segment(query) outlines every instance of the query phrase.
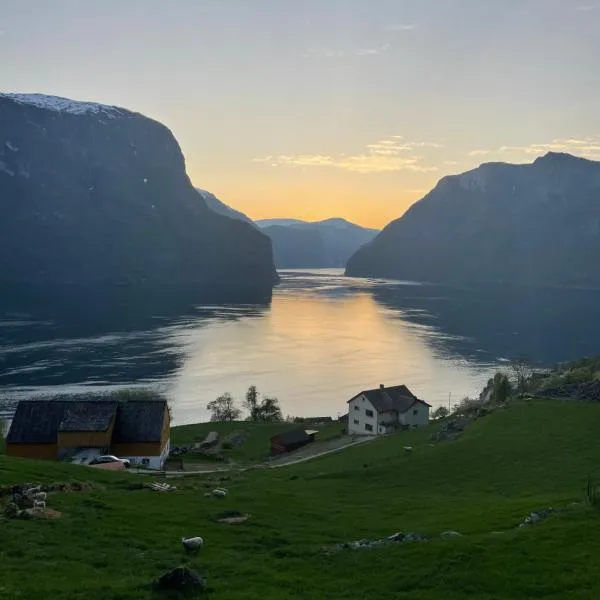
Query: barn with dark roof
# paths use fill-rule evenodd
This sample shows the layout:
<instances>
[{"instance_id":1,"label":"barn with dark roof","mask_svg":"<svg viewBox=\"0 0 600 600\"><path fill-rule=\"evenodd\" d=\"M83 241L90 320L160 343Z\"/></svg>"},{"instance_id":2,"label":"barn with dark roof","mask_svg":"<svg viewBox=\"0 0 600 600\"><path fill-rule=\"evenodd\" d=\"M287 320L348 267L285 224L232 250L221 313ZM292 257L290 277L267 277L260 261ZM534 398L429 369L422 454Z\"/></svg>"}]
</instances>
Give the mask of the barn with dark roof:
<instances>
[{"instance_id":1,"label":"barn with dark roof","mask_svg":"<svg viewBox=\"0 0 600 600\"><path fill-rule=\"evenodd\" d=\"M6 453L11 456L41 460L66 460L84 450L93 449L99 454L110 454L129 459L132 463L154 468L161 468L169 452L170 420L167 404L164 399L106 400L85 397L23 400L19 402L6 440Z\"/></svg>"}]
</instances>

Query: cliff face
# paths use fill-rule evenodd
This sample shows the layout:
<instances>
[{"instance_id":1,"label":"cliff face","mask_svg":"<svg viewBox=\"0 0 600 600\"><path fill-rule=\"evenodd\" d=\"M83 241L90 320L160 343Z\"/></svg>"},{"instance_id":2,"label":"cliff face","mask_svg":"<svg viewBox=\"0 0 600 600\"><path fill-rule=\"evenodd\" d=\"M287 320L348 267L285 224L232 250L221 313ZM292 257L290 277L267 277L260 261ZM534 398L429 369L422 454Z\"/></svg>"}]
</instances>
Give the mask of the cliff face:
<instances>
[{"instance_id":1,"label":"cliff face","mask_svg":"<svg viewBox=\"0 0 600 600\"><path fill-rule=\"evenodd\" d=\"M18 285L91 287L142 286L150 290L171 286L174 291L184 287L202 298L254 301L269 298L276 279L270 240L248 224L223 217L209 210L189 181L180 147L167 127L141 115L117 108L38 95L0 95L0 286L4 291Z\"/></svg>"},{"instance_id":2,"label":"cliff face","mask_svg":"<svg viewBox=\"0 0 600 600\"><path fill-rule=\"evenodd\" d=\"M401 218L389 224L378 237L354 254L348 262L346 273L351 276L381 277L436 282L503 282L550 285L600 286L600 269L596 258L600 255L600 163L562 154L551 153L529 165L487 164L467 173L442 179L433 191L415 205Z\"/></svg>"}]
</instances>

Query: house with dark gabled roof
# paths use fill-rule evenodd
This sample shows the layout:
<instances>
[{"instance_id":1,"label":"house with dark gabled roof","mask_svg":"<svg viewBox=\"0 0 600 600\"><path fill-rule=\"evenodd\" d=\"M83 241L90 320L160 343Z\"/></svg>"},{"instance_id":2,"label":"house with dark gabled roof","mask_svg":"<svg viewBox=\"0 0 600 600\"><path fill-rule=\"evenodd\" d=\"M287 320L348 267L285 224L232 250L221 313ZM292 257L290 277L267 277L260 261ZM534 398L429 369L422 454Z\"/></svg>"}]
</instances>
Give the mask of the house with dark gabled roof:
<instances>
[{"instance_id":1,"label":"house with dark gabled roof","mask_svg":"<svg viewBox=\"0 0 600 600\"><path fill-rule=\"evenodd\" d=\"M92 399L88 396L74 396L69 398L23 400L19 402L6 439L6 454L12 456L40 460L69 460L76 455L86 451L98 454L109 454L129 459L131 463L159 470L170 452L170 418L167 404L164 399L144 399L126 400Z\"/></svg>"},{"instance_id":2,"label":"house with dark gabled roof","mask_svg":"<svg viewBox=\"0 0 600 600\"><path fill-rule=\"evenodd\" d=\"M429 421L429 413L430 405L418 398L404 385L386 387L382 384L379 388L363 391L349 400L348 425L348 433L356 435L379 435L392 433L400 429L426 426Z\"/></svg>"}]
</instances>

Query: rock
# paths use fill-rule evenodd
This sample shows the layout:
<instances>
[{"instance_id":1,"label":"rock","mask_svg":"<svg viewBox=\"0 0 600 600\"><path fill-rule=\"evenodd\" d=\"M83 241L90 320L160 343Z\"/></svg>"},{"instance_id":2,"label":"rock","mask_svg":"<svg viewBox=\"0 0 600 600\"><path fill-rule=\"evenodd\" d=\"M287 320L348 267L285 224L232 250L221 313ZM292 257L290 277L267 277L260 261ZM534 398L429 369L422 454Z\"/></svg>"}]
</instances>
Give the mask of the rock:
<instances>
[{"instance_id":1,"label":"rock","mask_svg":"<svg viewBox=\"0 0 600 600\"><path fill-rule=\"evenodd\" d=\"M214 520L220 523L235 524L239 524L247 521L251 515L242 513L241 512L232 510L233 511L225 511L217 515Z\"/></svg>"},{"instance_id":2,"label":"rock","mask_svg":"<svg viewBox=\"0 0 600 600\"><path fill-rule=\"evenodd\" d=\"M405 536L402 532L398 532L388 537L388 540L394 542L403 542L405 537Z\"/></svg>"},{"instance_id":3,"label":"rock","mask_svg":"<svg viewBox=\"0 0 600 600\"><path fill-rule=\"evenodd\" d=\"M4 517L11 519L17 518L20 513L19 507L16 503L12 502L6 504L4 508L3 513Z\"/></svg>"},{"instance_id":4,"label":"rock","mask_svg":"<svg viewBox=\"0 0 600 600\"><path fill-rule=\"evenodd\" d=\"M407 533L403 541L406 542L413 542L428 541L429 538L419 533Z\"/></svg>"},{"instance_id":5,"label":"rock","mask_svg":"<svg viewBox=\"0 0 600 600\"><path fill-rule=\"evenodd\" d=\"M464 535L460 533L455 531L446 531L441 534L442 539L450 539L454 538L461 537Z\"/></svg>"},{"instance_id":6,"label":"rock","mask_svg":"<svg viewBox=\"0 0 600 600\"><path fill-rule=\"evenodd\" d=\"M167 593L175 592L184 595L198 595L206 590L206 582L203 576L197 572L187 567L178 567L167 572L153 582L153 588L156 592Z\"/></svg>"}]
</instances>

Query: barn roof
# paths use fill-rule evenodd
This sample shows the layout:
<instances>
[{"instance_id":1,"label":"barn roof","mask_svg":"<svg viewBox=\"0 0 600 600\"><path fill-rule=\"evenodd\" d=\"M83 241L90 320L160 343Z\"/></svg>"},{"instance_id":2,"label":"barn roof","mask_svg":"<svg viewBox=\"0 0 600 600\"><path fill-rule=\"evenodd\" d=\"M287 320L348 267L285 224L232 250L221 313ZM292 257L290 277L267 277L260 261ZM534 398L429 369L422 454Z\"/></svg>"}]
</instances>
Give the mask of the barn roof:
<instances>
[{"instance_id":1,"label":"barn roof","mask_svg":"<svg viewBox=\"0 0 600 600\"><path fill-rule=\"evenodd\" d=\"M92 400L87 396L67 399L22 400L18 403L7 438L7 443L28 443L33 444L56 443L59 431L106 431L116 413L113 442L127 443L160 442L164 418L167 407L165 400L133 400L122 402L111 400Z\"/></svg>"},{"instance_id":2,"label":"barn roof","mask_svg":"<svg viewBox=\"0 0 600 600\"><path fill-rule=\"evenodd\" d=\"M113 435L113 441L117 443L143 443L160 442L164 420L164 416L167 409L166 400L133 400L120 403Z\"/></svg>"},{"instance_id":3,"label":"barn roof","mask_svg":"<svg viewBox=\"0 0 600 600\"><path fill-rule=\"evenodd\" d=\"M74 402L66 403L61 421L59 425L59 431L64 432L107 431L116 415L118 402L104 401L87 401L85 402Z\"/></svg>"},{"instance_id":4,"label":"barn roof","mask_svg":"<svg viewBox=\"0 0 600 600\"><path fill-rule=\"evenodd\" d=\"M66 402L58 400L28 400L19 402L15 413L13 417L7 439L7 443L36 443L40 444L56 442L58 428L63 415Z\"/></svg>"},{"instance_id":5,"label":"barn roof","mask_svg":"<svg viewBox=\"0 0 600 600\"><path fill-rule=\"evenodd\" d=\"M393 411L401 413L405 412L416 402L428 404L419 399L404 385L388 387L381 386L375 389L363 391L352 399L364 394L378 412L388 412Z\"/></svg>"},{"instance_id":6,"label":"barn roof","mask_svg":"<svg viewBox=\"0 0 600 600\"><path fill-rule=\"evenodd\" d=\"M304 429L299 428L282 432L272 437L271 440L277 440L286 446L302 442L307 442L311 441L311 437L308 435Z\"/></svg>"}]
</instances>

